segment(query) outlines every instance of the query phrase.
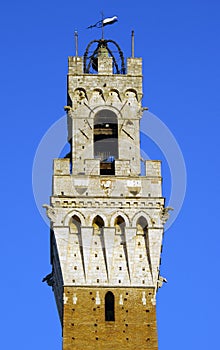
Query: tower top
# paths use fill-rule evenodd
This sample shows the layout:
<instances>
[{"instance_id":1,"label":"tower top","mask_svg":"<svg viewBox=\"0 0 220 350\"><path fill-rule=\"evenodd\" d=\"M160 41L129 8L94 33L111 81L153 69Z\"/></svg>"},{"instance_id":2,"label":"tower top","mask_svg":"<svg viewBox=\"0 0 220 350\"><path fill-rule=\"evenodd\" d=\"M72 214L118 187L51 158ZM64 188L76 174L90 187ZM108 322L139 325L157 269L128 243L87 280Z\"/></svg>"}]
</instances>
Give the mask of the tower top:
<instances>
[{"instance_id":1,"label":"tower top","mask_svg":"<svg viewBox=\"0 0 220 350\"><path fill-rule=\"evenodd\" d=\"M67 101L67 120L70 151L64 158L54 160L53 184L50 206L46 205L48 217L52 220L50 233L52 273L44 278L53 288L63 329L63 350L76 349L80 350L97 349L115 350L136 349L158 349L157 342L155 295L164 280L160 275L160 262L164 224L167 218L162 195L161 161L146 160L141 168L140 121L144 109L142 105L142 59L134 57L134 34L132 34L131 57L127 58L126 64L120 46L113 40L103 38L89 42L83 56L78 56L78 36L75 32L76 48L76 55L68 58ZM111 22L103 19L94 26L102 28Z\"/></svg>"},{"instance_id":2,"label":"tower top","mask_svg":"<svg viewBox=\"0 0 220 350\"><path fill-rule=\"evenodd\" d=\"M100 39L98 40L94 40L92 41L88 44L83 57L84 63L84 73L92 73L93 71L97 72L98 70L98 56L112 57L113 65L113 69L114 73L119 74L125 74L125 62L123 53L120 47L114 40L108 39Z\"/></svg>"}]
</instances>

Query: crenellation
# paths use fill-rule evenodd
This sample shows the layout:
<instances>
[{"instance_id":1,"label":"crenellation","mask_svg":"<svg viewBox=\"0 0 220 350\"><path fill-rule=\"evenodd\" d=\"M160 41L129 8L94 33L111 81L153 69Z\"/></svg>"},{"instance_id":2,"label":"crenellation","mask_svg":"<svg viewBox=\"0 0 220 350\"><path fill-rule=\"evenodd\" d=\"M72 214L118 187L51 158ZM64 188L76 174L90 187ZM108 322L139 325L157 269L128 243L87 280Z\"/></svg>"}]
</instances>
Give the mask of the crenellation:
<instances>
[{"instance_id":1,"label":"crenellation","mask_svg":"<svg viewBox=\"0 0 220 350\"><path fill-rule=\"evenodd\" d=\"M81 75L83 72L83 58L78 56L71 56L69 57L68 58L68 74Z\"/></svg>"}]
</instances>

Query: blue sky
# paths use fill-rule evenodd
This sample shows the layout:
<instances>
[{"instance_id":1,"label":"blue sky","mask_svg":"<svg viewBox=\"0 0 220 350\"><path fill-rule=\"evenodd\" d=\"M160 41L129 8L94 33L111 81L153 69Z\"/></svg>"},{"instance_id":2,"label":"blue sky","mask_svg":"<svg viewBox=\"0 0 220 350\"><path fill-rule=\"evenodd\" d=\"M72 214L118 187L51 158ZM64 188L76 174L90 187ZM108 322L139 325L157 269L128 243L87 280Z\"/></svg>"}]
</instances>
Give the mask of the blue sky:
<instances>
[{"instance_id":1,"label":"blue sky","mask_svg":"<svg viewBox=\"0 0 220 350\"><path fill-rule=\"evenodd\" d=\"M158 321L160 350L210 349L218 347L219 319L219 290L220 284L218 276L220 239L218 219L219 211L219 120L220 110L219 97L220 71L219 67L220 57L219 39L220 35L219 17L220 5L218 1L190 0L179 2L171 0L158 2L138 0L134 2L116 1L107 2L93 1L76 2L70 1L30 1L23 0L2 3L0 16L1 62L1 171L2 181L1 220L2 224L0 265L1 269L1 315L2 347L6 350L17 348L36 350L61 350L61 331L52 291L40 281L50 271L49 256L49 229L39 214L33 198L31 173L34 156L39 142L50 126L64 114L63 107L66 103L66 87L67 57L74 54L73 32L77 28L79 35L79 55L83 54L88 42L101 36L97 29L85 30L87 26L99 20L101 10L107 16L117 15L120 22L106 28L105 36L118 42L127 58L130 54L130 32L135 29L135 56L143 57L144 89L143 104L167 125L177 140L183 153L187 169L187 191L182 211L173 225L165 234L161 271L169 282L158 292ZM147 152L153 160L163 157L156 146L146 141ZM169 195L170 187L169 173L164 163L164 193Z\"/></svg>"}]
</instances>

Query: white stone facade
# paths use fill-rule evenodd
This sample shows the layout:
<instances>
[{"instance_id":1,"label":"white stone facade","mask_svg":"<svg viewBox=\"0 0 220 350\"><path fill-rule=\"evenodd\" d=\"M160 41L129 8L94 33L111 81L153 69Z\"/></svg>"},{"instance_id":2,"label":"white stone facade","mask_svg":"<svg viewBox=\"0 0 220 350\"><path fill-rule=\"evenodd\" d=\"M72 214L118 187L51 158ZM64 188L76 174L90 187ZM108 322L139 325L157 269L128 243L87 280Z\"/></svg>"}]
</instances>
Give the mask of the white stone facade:
<instances>
[{"instance_id":1,"label":"white stone facade","mask_svg":"<svg viewBox=\"0 0 220 350\"><path fill-rule=\"evenodd\" d=\"M157 290L164 221L164 201L161 188L161 166L160 161L146 161L146 171L144 175L140 176L140 133L139 126L143 109L141 104L142 94L142 62L140 58L128 58L127 63L127 74L112 74L112 62L110 57L100 56L98 60L99 74L84 74L82 70L82 57L69 57L68 88L68 120L69 140L71 140L71 153L70 158L54 159L53 191L50 206L47 211L51 221L52 240L51 251L54 279L54 290L58 305L62 294L62 285L84 286L153 287ZM104 138L109 132L108 115L113 129L117 127L115 140L107 139L108 144L95 145L98 140L100 129ZM102 174L100 168L109 166L103 159L111 156L111 144L114 157L114 169L113 174ZM143 294L143 303L145 298Z\"/></svg>"}]
</instances>

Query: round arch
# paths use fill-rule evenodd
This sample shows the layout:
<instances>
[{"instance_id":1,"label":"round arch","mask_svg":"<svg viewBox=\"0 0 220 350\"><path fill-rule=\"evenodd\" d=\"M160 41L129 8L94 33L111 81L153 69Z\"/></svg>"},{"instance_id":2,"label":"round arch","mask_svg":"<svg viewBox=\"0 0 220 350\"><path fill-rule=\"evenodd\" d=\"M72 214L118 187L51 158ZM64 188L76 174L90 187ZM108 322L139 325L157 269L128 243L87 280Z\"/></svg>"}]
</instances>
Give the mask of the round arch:
<instances>
[{"instance_id":1,"label":"round arch","mask_svg":"<svg viewBox=\"0 0 220 350\"><path fill-rule=\"evenodd\" d=\"M85 89L83 88L79 87L75 89L73 93L74 95L79 94L79 97L83 99L84 98L86 98L88 100L87 94Z\"/></svg>"},{"instance_id":2,"label":"round arch","mask_svg":"<svg viewBox=\"0 0 220 350\"><path fill-rule=\"evenodd\" d=\"M135 96L138 102L138 98L137 91L135 89L131 88L128 89L126 89L124 93L125 97L127 97L127 93L131 92L134 93Z\"/></svg>"},{"instance_id":3,"label":"round arch","mask_svg":"<svg viewBox=\"0 0 220 350\"><path fill-rule=\"evenodd\" d=\"M93 89L90 94L90 100L94 98L95 94L98 93L98 101L99 105L102 101L103 104L105 100L103 90L101 88L97 87L98 88Z\"/></svg>"},{"instance_id":4,"label":"round arch","mask_svg":"<svg viewBox=\"0 0 220 350\"><path fill-rule=\"evenodd\" d=\"M109 97L112 97L114 94L115 93L118 99L121 101L121 98L119 90L114 88L111 88L109 91Z\"/></svg>"},{"instance_id":5,"label":"round arch","mask_svg":"<svg viewBox=\"0 0 220 350\"><path fill-rule=\"evenodd\" d=\"M122 117L122 115L119 109L114 106L113 106L109 104L105 104L105 109L107 109L113 112L117 115L118 119L121 119ZM103 110L103 105L99 106L98 106L92 109L92 111L90 111L89 118L94 119L94 117L99 111ZM102 89L96 88L96 90L100 90Z\"/></svg>"}]
</instances>

